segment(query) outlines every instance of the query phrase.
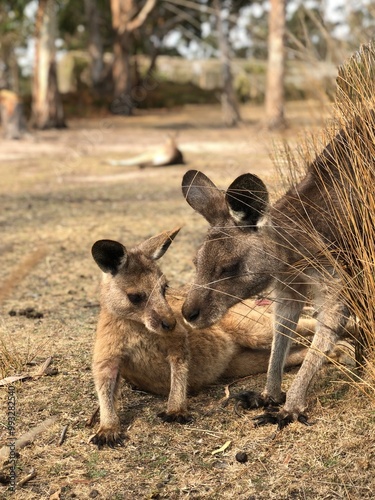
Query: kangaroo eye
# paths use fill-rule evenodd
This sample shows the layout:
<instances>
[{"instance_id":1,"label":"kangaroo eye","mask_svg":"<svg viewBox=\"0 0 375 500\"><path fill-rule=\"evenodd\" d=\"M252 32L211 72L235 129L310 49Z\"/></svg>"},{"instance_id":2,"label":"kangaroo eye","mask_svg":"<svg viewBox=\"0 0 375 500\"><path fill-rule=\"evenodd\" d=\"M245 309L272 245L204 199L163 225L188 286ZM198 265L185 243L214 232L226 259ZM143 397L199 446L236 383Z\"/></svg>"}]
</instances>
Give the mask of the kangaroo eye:
<instances>
[{"instance_id":1,"label":"kangaroo eye","mask_svg":"<svg viewBox=\"0 0 375 500\"><path fill-rule=\"evenodd\" d=\"M163 297L165 297L167 290L169 287L168 283L167 285L166 283L162 288L162 293Z\"/></svg>"},{"instance_id":2,"label":"kangaroo eye","mask_svg":"<svg viewBox=\"0 0 375 500\"><path fill-rule=\"evenodd\" d=\"M143 293L132 293L127 295L130 302L134 305L138 305L142 303L146 298L145 294Z\"/></svg>"},{"instance_id":3,"label":"kangaroo eye","mask_svg":"<svg viewBox=\"0 0 375 500\"><path fill-rule=\"evenodd\" d=\"M240 266L238 262L236 263L225 266L222 268L220 273L221 277L233 277L239 274Z\"/></svg>"}]
</instances>

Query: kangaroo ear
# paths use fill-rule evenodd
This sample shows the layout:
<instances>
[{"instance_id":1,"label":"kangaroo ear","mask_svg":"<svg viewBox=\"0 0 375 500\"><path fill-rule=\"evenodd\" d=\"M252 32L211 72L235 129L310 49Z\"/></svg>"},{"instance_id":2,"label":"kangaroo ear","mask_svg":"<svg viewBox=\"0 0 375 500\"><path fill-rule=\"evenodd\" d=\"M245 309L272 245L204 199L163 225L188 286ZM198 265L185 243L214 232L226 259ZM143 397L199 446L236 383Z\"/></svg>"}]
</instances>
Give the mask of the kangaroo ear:
<instances>
[{"instance_id":1,"label":"kangaroo ear","mask_svg":"<svg viewBox=\"0 0 375 500\"><path fill-rule=\"evenodd\" d=\"M268 191L265 185L261 179L255 175L247 173L240 176L232 182L227 191L225 197L230 213L238 225L255 227L265 212L268 206L269 198Z\"/></svg>"},{"instance_id":2,"label":"kangaroo ear","mask_svg":"<svg viewBox=\"0 0 375 500\"><path fill-rule=\"evenodd\" d=\"M228 216L228 211L225 202L225 198L223 194L208 177L201 172L194 170L189 170L184 176L182 180L182 191L185 198L191 207L199 213L212 225L214 225L222 219L224 215Z\"/></svg>"},{"instance_id":3,"label":"kangaroo ear","mask_svg":"<svg viewBox=\"0 0 375 500\"><path fill-rule=\"evenodd\" d=\"M110 273L115 276L121 268L126 264L127 258L127 252L125 247L120 243L116 241L110 240L100 240L93 244L92 251L92 255L95 261L101 270L106 273Z\"/></svg>"},{"instance_id":4,"label":"kangaroo ear","mask_svg":"<svg viewBox=\"0 0 375 500\"><path fill-rule=\"evenodd\" d=\"M165 231L162 233L149 239L137 246L137 249L141 251L145 256L152 260L157 260L163 256L168 249L170 245L181 228L176 228L171 231Z\"/></svg>"}]
</instances>

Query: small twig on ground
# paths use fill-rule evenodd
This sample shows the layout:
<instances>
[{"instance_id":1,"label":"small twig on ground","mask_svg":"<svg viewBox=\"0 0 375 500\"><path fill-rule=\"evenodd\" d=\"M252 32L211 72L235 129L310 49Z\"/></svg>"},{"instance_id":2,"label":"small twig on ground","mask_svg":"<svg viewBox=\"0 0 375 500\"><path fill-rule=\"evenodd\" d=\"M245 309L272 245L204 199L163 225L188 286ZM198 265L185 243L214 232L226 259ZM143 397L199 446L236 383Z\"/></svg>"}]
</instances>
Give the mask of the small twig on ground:
<instances>
[{"instance_id":1,"label":"small twig on ground","mask_svg":"<svg viewBox=\"0 0 375 500\"><path fill-rule=\"evenodd\" d=\"M214 437L220 437L225 434L223 433L225 432L216 432L209 430L200 428L196 428L190 426L185 428L185 429L191 431L195 431L213 436Z\"/></svg>"},{"instance_id":2,"label":"small twig on ground","mask_svg":"<svg viewBox=\"0 0 375 500\"><path fill-rule=\"evenodd\" d=\"M229 383L224 386L225 397L220 400L221 402L225 402L231 396L229 388L234 385L236 384L252 378L255 377L252 375L250 375L239 379L237 379Z\"/></svg>"},{"instance_id":3,"label":"small twig on ground","mask_svg":"<svg viewBox=\"0 0 375 500\"><path fill-rule=\"evenodd\" d=\"M61 433L60 438L58 442L58 446L60 446L64 443L66 436L68 427L68 423L67 425L65 425Z\"/></svg>"},{"instance_id":4,"label":"small twig on ground","mask_svg":"<svg viewBox=\"0 0 375 500\"><path fill-rule=\"evenodd\" d=\"M50 355L45 361L38 369L35 373L34 372L33 378L37 378L41 377L47 373L47 369L51 363L52 362L52 358Z\"/></svg>"},{"instance_id":5,"label":"small twig on ground","mask_svg":"<svg viewBox=\"0 0 375 500\"><path fill-rule=\"evenodd\" d=\"M0 380L0 387L12 384L17 381L30 379L33 377L28 373L23 373L25 374L21 374L7 377Z\"/></svg>"},{"instance_id":6,"label":"small twig on ground","mask_svg":"<svg viewBox=\"0 0 375 500\"><path fill-rule=\"evenodd\" d=\"M100 407L98 405L97 407L91 416L91 417L86 420L85 426L88 427L93 427L94 425L98 420L98 416L100 411Z\"/></svg>"},{"instance_id":7,"label":"small twig on ground","mask_svg":"<svg viewBox=\"0 0 375 500\"><path fill-rule=\"evenodd\" d=\"M50 375L55 375L58 373L58 369L56 367L52 368L48 368L54 358L50 357L45 360L45 362L33 373L25 373L11 376L4 378L0 380L0 387L8 385L13 383L17 381L22 381L32 379L36 379L41 377L45 375L52 376Z\"/></svg>"},{"instance_id":8,"label":"small twig on ground","mask_svg":"<svg viewBox=\"0 0 375 500\"><path fill-rule=\"evenodd\" d=\"M44 431L49 427L53 425L57 419L56 415L45 420L40 424L34 427L29 431L24 434L18 439L16 441L14 445L16 451L20 450L29 444L32 443L36 436ZM3 446L0 450L0 462L8 460L10 450L9 446Z\"/></svg>"},{"instance_id":9,"label":"small twig on ground","mask_svg":"<svg viewBox=\"0 0 375 500\"><path fill-rule=\"evenodd\" d=\"M34 468L33 467L28 475L27 475L17 483L17 487L21 487L23 486L29 481L36 477L36 472Z\"/></svg>"}]
</instances>

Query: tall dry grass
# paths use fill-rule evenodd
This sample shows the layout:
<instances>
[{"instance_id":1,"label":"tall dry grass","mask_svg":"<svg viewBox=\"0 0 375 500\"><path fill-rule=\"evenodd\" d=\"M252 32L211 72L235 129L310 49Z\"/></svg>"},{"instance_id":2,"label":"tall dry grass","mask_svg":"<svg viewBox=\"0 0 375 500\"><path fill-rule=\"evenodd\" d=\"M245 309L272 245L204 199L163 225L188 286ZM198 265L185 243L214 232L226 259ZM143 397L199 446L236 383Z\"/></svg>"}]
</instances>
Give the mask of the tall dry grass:
<instances>
[{"instance_id":1,"label":"tall dry grass","mask_svg":"<svg viewBox=\"0 0 375 500\"><path fill-rule=\"evenodd\" d=\"M29 341L22 351L15 345L9 332L0 325L0 379L13 375L18 375L26 371L27 364L34 360L38 353L39 347L32 346L31 342Z\"/></svg>"}]
</instances>

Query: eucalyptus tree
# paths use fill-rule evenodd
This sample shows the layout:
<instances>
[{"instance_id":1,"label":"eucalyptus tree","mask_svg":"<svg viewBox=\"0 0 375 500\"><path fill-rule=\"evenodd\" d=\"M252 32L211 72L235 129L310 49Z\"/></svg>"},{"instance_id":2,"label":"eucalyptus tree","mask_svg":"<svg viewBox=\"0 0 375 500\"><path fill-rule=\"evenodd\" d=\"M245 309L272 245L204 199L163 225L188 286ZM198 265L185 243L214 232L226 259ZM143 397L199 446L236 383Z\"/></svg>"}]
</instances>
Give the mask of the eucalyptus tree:
<instances>
[{"instance_id":1,"label":"eucalyptus tree","mask_svg":"<svg viewBox=\"0 0 375 500\"><path fill-rule=\"evenodd\" d=\"M57 2L54 0L39 0L35 23L35 49L34 66L32 88L32 98L31 125L35 128L39 129L56 128L62 128L66 126L64 116L64 112L61 97L58 89L56 65L56 47L55 43L57 35Z\"/></svg>"}]
</instances>

